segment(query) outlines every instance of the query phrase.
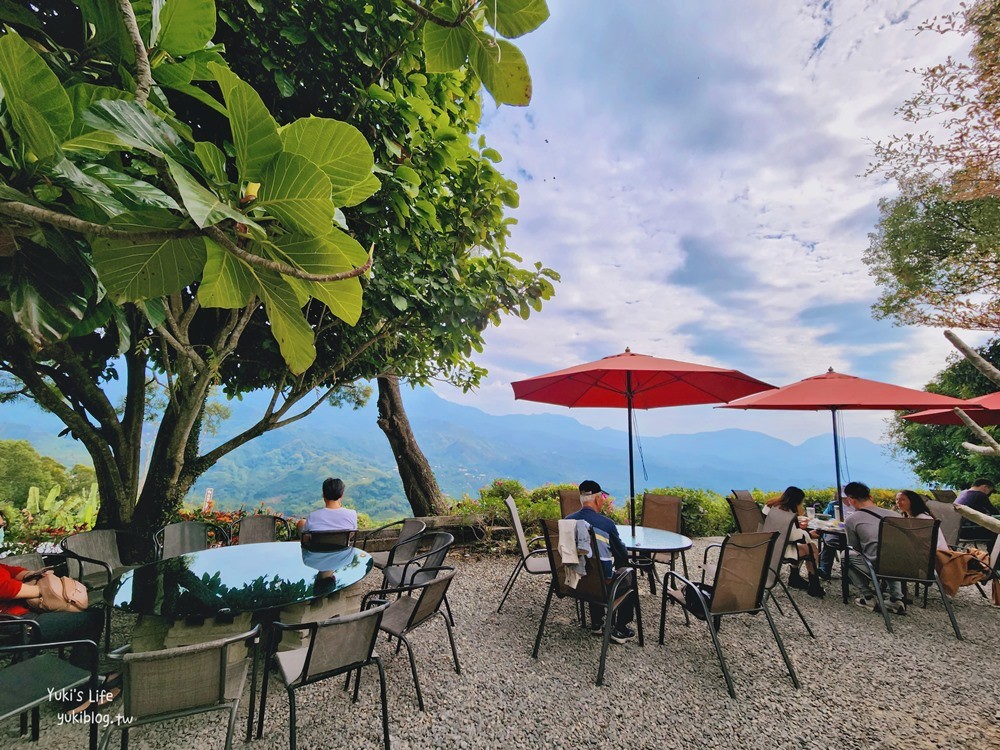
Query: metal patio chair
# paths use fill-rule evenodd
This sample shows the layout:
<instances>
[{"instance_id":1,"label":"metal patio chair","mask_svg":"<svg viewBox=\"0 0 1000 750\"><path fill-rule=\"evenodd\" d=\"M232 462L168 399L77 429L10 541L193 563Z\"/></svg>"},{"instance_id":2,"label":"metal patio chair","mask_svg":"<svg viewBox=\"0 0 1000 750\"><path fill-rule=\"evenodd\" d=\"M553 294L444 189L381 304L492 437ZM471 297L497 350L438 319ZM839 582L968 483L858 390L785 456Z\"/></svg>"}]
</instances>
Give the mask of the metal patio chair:
<instances>
[{"instance_id":1,"label":"metal patio chair","mask_svg":"<svg viewBox=\"0 0 1000 750\"><path fill-rule=\"evenodd\" d=\"M23 736L28 730L26 717L30 712L31 726L31 740L37 742L39 738L40 706L51 701L50 691L79 689L85 694L93 695L98 688L98 645L91 640L79 640L44 643L31 642L31 631L38 631L38 624L31 620L14 618L8 620L0 617L0 645L0 657L11 657L11 662L0 670L0 721L19 715L21 723L20 732ZM88 658L86 668L76 666L47 651L71 648L84 650ZM89 749L94 750L97 746L98 723L92 721L89 725Z\"/></svg>"},{"instance_id":2,"label":"metal patio chair","mask_svg":"<svg viewBox=\"0 0 1000 750\"><path fill-rule=\"evenodd\" d=\"M389 550L369 552L377 569L382 570L391 565L408 562L416 552L419 545L417 539L426 529L426 523L416 518L408 518L390 523L369 531L364 532L362 542L362 549L367 550L368 541L379 539L378 535L386 529L396 526L400 526L399 534L394 544Z\"/></svg>"},{"instance_id":3,"label":"metal patio chair","mask_svg":"<svg viewBox=\"0 0 1000 750\"><path fill-rule=\"evenodd\" d=\"M644 493L639 522L641 526L654 528L672 532L683 535L682 499L676 496L648 493ZM671 570L675 569L676 557L680 556L685 576L689 575L685 551L678 552L654 553L645 556L652 561L650 585L651 593L655 594L655 580L659 580L654 563L668 564Z\"/></svg>"},{"instance_id":4,"label":"metal patio chair","mask_svg":"<svg viewBox=\"0 0 1000 750\"><path fill-rule=\"evenodd\" d=\"M761 527L764 521L764 516L762 508L753 498L750 492L746 490L732 490L732 496L726 498L733 515L737 530L741 533L756 533Z\"/></svg>"},{"instance_id":5,"label":"metal patio chair","mask_svg":"<svg viewBox=\"0 0 1000 750\"><path fill-rule=\"evenodd\" d=\"M337 531L311 531L303 532L300 538L301 547L319 551L332 551L354 546L357 532L353 530L339 530Z\"/></svg>"},{"instance_id":6,"label":"metal patio chair","mask_svg":"<svg viewBox=\"0 0 1000 750\"><path fill-rule=\"evenodd\" d=\"M103 602L103 590L123 574L137 566L123 564L120 555L122 533L112 530L92 530L69 535L60 541L61 549L75 562L68 566L68 574L85 585L90 595L91 602ZM105 651L110 651L111 623L111 606L105 605L106 614L104 631Z\"/></svg>"},{"instance_id":7,"label":"metal patio chair","mask_svg":"<svg viewBox=\"0 0 1000 750\"><path fill-rule=\"evenodd\" d=\"M780 607L774 595L774 589L779 586L789 601L802 622L809 636L816 638L810 626L791 594L789 589L781 577L781 567L786 562L784 551L793 527L797 522L797 514L773 506L766 515L761 531L766 533L775 531L778 535L768 565L767 580L765 586L766 596L775 602L776 607L781 611Z\"/></svg>"},{"instance_id":8,"label":"metal patio chair","mask_svg":"<svg viewBox=\"0 0 1000 750\"><path fill-rule=\"evenodd\" d=\"M580 497L580 493L578 489L561 489L557 491L559 495L561 517L565 518L569 515L581 509Z\"/></svg>"},{"instance_id":9,"label":"metal patio chair","mask_svg":"<svg viewBox=\"0 0 1000 750\"><path fill-rule=\"evenodd\" d=\"M361 600L363 610L375 599L383 601L390 595L395 594L399 597L391 602L381 618L380 630L397 639L397 653L402 645L406 646L419 707L421 711L425 711L414 655L407 636L439 614L444 621L452 653L456 673L461 673L450 617L442 611L442 606L446 601L446 594L456 572L453 567L424 567L417 571L410 585L383 589L370 592Z\"/></svg>"},{"instance_id":10,"label":"metal patio chair","mask_svg":"<svg viewBox=\"0 0 1000 750\"><path fill-rule=\"evenodd\" d=\"M577 603L597 604L605 607L604 626L599 666L596 681L597 685L603 685L607 653L613 627L615 611L630 597L634 597L638 640L639 646L644 646L644 640L639 596L635 571L631 568L617 571L610 581L605 579L604 567L597 553L598 545L592 528L590 532L592 555L586 558L586 572L579 580L575 588L566 584L559 558L558 545L559 532L557 519L539 521L549 559L551 580L540 620L532 654L533 658L537 658L546 620L553 597L574 599Z\"/></svg>"},{"instance_id":11,"label":"metal patio chair","mask_svg":"<svg viewBox=\"0 0 1000 750\"><path fill-rule=\"evenodd\" d=\"M122 654L124 715L133 719L129 724L109 723L101 737L101 748L108 748L113 732L122 731L122 748L127 746L129 733L136 728L148 724L211 711L229 711L225 749L231 750L239 702L242 695L249 666L254 663L260 625L244 633L215 641L148 652ZM231 649L245 647L249 648L247 654L230 654Z\"/></svg>"},{"instance_id":12,"label":"metal patio chair","mask_svg":"<svg viewBox=\"0 0 1000 750\"><path fill-rule=\"evenodd\" d=\"M295 692L303 687L340 675L347 675L348 682L352 672L356 672L353 702L357 703L361 669L372 664L376 666L379 674L382 715L383 744L386 750L390 748L386 681L384 668L380 659L374 652L383 616L390 605L385 603L379 606L348 615L335 617L325 621L290 625L278 622L276 626L279 641L283 631L304 631L308 636L303 647L289 651L282 651L275 654L279 674L285 686L289 702L289 734L290 750L296 750L298 733Z\"/></svg>"},{"instance_id":13,"label":"metal patio chair","mask_svg":"<svg viewBox=\"0 0 1000 750\"><path fill-rule=\"evenodd\" d=\"M858 556L863 560L873 582L876 600L888 632L893 632L880 585L882 581L894 581L920 583L927 587L934 584L938 589L957 638L963 640L949 597L943 591L936 569L936 542L941 522L935 519L880 516L878 551L874 564L863 555Z\"/></svg>"},{"instance_id":14,"label":"metal patio chair","mask_svg":"<svg viewBox=\"0 0 1000 750\"><path fill-rule=\"evenodd\" d=\"M201 551L209 548L213 542L226 546L229 542L228 532L223 528L215 524L197 521L183 521L170 524L155 532L154 537L158 559L167 559L191 552Z\"/></svg>"},{"instance_id":15,"label":"metal patio chair","mask_svg":"<svg viewBox=\"0 0 1000 750\"><path fill-rule=\"evenodd\" d=\"M674 571L668 572L661 599L659 643L664 644L665 617L668 600L678 602L686 610L705 620L731 697L736 698L733 681L724 657L718 634L718 628L723 616L764 613L794 686L799 689L800 684L767 605L767 583L770 563L779 532L733 533L723 541L711 591L707 594L702 588ZM667 581L693 589L695 604L688 604L681 588L666 585Z\"/></svg>"},{"instance_id":16,"label":"metal patio chair","mask_svg":"<svg viewBox=\"0 0 1000 750\"><path fill-rule=\"evenodd\" d=\"M232 524L230 538L235 539L235 543L240 545L272 542L292 539L291 529L287 520L283 517L266 514L249 514L239 519Z\"/></svg>"},{"instance_id":17,"label":"metal patio chair","mask_svg":"<svg viewBox=\"0 0 1000 750\"><path fill-rule=\"evenodd\" d=\"M511 516L512 524L517 542L520 555L519 559L504 588L502 597L496 613L499 614L521 571L524 570L532 575L547 574L551 571L547 550L543 547L530 550L531 545L543 539L540 535L526 540L516 504L512 497L508 496L504 501Z\"/></svg>"}]
</instances>

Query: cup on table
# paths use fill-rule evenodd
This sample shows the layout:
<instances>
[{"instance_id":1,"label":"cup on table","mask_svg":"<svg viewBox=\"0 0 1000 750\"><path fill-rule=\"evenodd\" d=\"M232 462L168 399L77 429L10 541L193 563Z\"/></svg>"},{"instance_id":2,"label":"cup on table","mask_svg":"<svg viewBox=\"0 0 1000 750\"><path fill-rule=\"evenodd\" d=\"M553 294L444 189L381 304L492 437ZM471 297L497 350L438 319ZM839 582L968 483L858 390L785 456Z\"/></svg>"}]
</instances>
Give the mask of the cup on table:
<instances>
[{"instance_id":1,"label":"cup on table","mask_svg":"<svg viewBox=\"0 0 1000 750\"><path fill-rule=\"evenodd\" d=\"M814 520L816 515L816 511L814 507L811 506L806 508L806 516L810 521Z\"/></svg>"}]
</instances>

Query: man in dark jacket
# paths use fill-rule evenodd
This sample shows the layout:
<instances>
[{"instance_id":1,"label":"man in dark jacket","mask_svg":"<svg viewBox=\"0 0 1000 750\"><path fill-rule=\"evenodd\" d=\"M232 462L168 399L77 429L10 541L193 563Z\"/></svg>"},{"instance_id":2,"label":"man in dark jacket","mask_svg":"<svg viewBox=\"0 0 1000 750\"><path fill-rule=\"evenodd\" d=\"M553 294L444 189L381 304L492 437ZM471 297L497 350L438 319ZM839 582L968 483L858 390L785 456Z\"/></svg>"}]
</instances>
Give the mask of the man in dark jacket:
<instances>
[{"instance_id":1,"label":"man in dark jacket","mask_svg":"<svg viewBox=\"0 0 1000 750\"><path fill-rule=\"evenodd\" d=\"M625 568L629 565L627 551L621 539L614 521L601 513L608 501L608 496L596 481L586 480L579 485L581 509L567 516L568 519L585 521L592 527L600 549L593 551L600 556L604 568L605 578L610 580L614 573L614 568ZM616 643L623 643L635 637L635 630L629 626L634 618L634 601L630 595L615 611L615 622L610 639ZM590 604L590 614L593 633L599 635L603 633L605 608L600 605Z\"/></svg>"}]
</instances>

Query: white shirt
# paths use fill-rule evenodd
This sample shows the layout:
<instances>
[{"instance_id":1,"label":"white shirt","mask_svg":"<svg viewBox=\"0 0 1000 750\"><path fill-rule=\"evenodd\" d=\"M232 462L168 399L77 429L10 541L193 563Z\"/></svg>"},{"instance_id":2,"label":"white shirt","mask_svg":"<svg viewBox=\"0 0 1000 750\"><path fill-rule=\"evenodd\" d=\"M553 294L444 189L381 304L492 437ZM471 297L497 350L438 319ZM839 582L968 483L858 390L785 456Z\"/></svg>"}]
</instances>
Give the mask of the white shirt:
<instances>
[{"instance_id":1,"label":"white shirt","mask_svg":"<svg viewBox=\"0 0 1000 750\"><path fill-rule=\"evenodd\" d=\"M311 512L306 520L304 531L349 531L358 529L357 513L354 509L340 508L333 509L324 507Z\"/></svg>"}]
</instances>

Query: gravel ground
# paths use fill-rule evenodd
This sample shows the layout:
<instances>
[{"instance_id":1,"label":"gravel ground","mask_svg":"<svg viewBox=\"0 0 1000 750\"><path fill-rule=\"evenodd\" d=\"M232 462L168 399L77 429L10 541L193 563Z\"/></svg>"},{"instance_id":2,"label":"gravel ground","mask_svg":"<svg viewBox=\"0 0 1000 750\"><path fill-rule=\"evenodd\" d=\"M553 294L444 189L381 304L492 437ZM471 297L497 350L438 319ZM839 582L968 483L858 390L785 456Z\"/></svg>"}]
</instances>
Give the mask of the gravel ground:
<instances>
[{"instance_id":1,"label":"gravel ground","mask_svg":"<svg viewBox=\"0 0 1000 750\"><path fill-rule=\"evenodd\" d=\"M794 690L763 617L726 618L720 635L740 699L730 700L704 624L694 620L688 629L678 609L668 609L665 646L655 643L660 602L643 586L646 646L611 644L604 687L594 686L601 643L574 623L572 602L554 600L537 662L530 654L548 579L523 575L500 616L494 611L515 557L458 552L449 559L460 570L450 591L462 674L453 671L444 625L437 620L412 635L427 711L418 711L406 656L387 646L379 647L388 672L391 743L396 750L562 748L860 748L984 748L1000 746L1000 704L996 699L1000 668L995 649L1000 612L969 587L960 591L954 606L965 640L957 642L937 593L932 593L926 610L911 606L906 616L893 616L894 635L886 632L880 616L839 602L839 581L830 582L826 600L815 600L798 591L797 599L817 637L810 639L793 613L774 616L803 686ZM381 747L377 674L372 670L363 678L359 703L352 705L337 679L298 691L299 748ZM134 729L129 742L133 750L223 747L225 731L224 715L215 713ZM261 750L288 747L287 698L277 681L272 681L263 739L250 745ZM53 706L43 712L42 743L60 750L86 746L86 730L80 725L60 725ZM32 745L16 736L16 721L8 720L1 729L0 746L30 749ZM697 540L691 561L709 540ZM120 701L105 713L110 717L121 710ZM246 695L239 714L245 723ZM119 619L116 631L128 625Z\"/></svg>"}]
</instances>

